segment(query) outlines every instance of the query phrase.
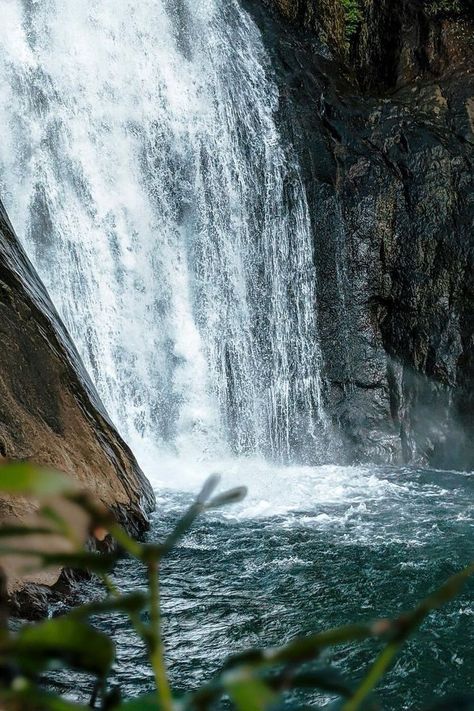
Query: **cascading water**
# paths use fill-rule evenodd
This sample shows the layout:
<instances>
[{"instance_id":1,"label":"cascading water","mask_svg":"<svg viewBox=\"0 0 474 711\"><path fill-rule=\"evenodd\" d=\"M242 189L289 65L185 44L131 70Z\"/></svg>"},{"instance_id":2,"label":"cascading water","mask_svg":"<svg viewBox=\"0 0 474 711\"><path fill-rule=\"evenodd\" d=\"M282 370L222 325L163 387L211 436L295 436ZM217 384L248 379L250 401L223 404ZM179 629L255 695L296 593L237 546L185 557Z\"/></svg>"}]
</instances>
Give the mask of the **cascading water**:
<instances>
[{"instance_id":1,"label":"cascading water","mask_svg":"<svg viewBox=\"0 0 474 711\"><path fill-rule=\"evenodd\" d=\"M150 537L161 541L192 497L182 489L196 489L215 464L232 482L252 485L248 499L230 512L209 512L162 565L164 635L173 688L185 692L206 681L229 653L269 645L349 621L399 615L472 558L473 475L375 467L299 466L314 461L330 434L322 406L312 234L305 194L293 150L280 135L276 123L278 98L258 29L236 0L3 0L0 45L0 194L76 344L110 414L148 473L170 487L160 492ZM436 635L428 623L401 657L382 691L386 710L432 707L433 695L473 687L474 612L467 594L457 605L436 611ZM154 688L144 653L121 615L100 621L118 642L119 655L113 672L126 699ZM344 645L337 650L337 665L351 680L367 674L368 648ZM53 671L52 682L74 698L89 702L89 686L70 672ZM146 585L142 568L127 558L115 570L116 585L125 590ZM337 285L343 306L348 295L343 233L337 235ZM86 597L98 594L85 584ZM351 370L350 348L344 366Z\"/></svg>"},{"instance_id":2,"label":"cascading water","mask_svg":"<svg viewBox=\"0 0 474 711\"><path fill-rule=\"evenodd\" d=\"M298 166L291 147L283 146L275 121L278 99L257 27L236 0L82 0L9 0L2 9L0 190L9 213L73 338L113 420L145 465L150 444L197 457L223 456L227 451L262 454L278 460L315 459L325 423L322 403L311 224Z\"/></svg>"}]
</instances>

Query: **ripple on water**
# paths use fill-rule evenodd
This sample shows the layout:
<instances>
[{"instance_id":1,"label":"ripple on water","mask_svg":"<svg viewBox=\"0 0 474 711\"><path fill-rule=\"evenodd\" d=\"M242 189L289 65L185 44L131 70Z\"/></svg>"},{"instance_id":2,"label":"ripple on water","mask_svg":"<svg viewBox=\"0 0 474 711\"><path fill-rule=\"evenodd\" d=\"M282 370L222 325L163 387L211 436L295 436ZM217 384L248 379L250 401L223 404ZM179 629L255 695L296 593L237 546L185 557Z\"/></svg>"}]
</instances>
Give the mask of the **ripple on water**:
<instances>
[{"instance_id":1,"label":"ripple on water","mask_svg":"<svg viewBox=\"0 0 474 711\"><path fill-rule=\"evenodd\" d=\"M411 606L472 558L474 520L471 506L474 477L458 473L409 470L323 467L316 469L267 467L267 472L257 471L255 485L245 478L250 490L248 500L231 511L215 513L202 517L163 565L164 632L173 685L179 689L191 689L209 678L229 655L250 646L277 645L293 637L347 622L397 614ZM435 612L404 651L381 687L385 710L420 708L436 695L474 686L474 617L471 585L455 602ZM153 687L143 648L120 616L108 622L118 643L119 657L113 674L128 695L137 695ZM150 536L161 540L186 505L191 501L191 493L161 490ZM353 677L362 674L376 651L370 644L332 649L329 659ZM123 560L115 571L116 582L126 589L144 585L144 571L132 560ZM241 481L237 465L230 473L224 472L224 486L233 486ZM295 697L288 697L288 709L295 705Z\"/></svg>"}]
</instances>

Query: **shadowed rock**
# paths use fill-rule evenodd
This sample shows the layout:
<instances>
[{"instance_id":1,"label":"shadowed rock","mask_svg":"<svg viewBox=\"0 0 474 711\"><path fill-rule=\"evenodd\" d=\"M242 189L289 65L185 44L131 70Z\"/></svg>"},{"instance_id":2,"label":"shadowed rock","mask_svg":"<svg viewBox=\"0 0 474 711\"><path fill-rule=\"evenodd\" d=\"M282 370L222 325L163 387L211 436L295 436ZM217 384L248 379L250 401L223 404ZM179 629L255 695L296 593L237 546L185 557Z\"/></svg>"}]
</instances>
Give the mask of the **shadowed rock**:
<instances>
[{"instance_id":1,"label":"shadowed rock","mask_svg":"<svg viewBox=\"0 0 474 711\"><path fill-rule=\"evenodd\" d=\"M343 436L347 461L408 462L444 467L474 467L474 189L474 26L470 0L451 3L453 10L434 0L361 1L361 23L349 46L327 41L318 30L318 11L322 27L328 23L322 1L300 0L296 15L284 0L250 0L245 4L257 20L273 61L280 89L280 127L299 153L311 211L318 276L318 311L325 372L327 410Z\"/></svg>"}]
</instances>

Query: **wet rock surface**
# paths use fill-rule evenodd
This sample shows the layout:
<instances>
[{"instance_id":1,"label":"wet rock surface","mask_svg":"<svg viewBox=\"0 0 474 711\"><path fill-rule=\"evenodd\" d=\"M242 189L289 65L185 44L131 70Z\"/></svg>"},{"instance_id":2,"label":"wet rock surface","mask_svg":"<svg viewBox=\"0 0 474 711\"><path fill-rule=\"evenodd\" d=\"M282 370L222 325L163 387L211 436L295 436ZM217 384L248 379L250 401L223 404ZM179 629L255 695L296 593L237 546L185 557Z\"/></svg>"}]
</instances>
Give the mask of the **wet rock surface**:
<instances>
[{"instance_id":1,"label":"wet rock surface","mask_svg":"<svg viewBox=\"0 0 474 711\"><path fill-rule=\"evenodd\" d=\"M0 458L27 459L39 464L53 467L70 475L116 513L118 520L136 536L148 527L147 513L155 506L153 492L130 451L111 424L74 347L42 284L19 244L6 214L0 202ZM13 610L19 614L34 616L44 614L52 588L57 583L61 570L25 579L9 581ZM34 507L27 501L2 499L0 503L0 518L20 518L30 513Z\"/></svg>"},{"instance_id":2,"label":"wet rock surface","mask_svg":"<svg viewBox=\"0 0 474 711\"><path fill-rule=\"evenodd\" d=\"M330 46L307 24L266 4L252 0L246 5L258 22L275 67L280 88L280 125L298 149L313 222L316 264L318 272L318 310L325 367L327 409L341 435L348 460L427 464L438 467L473 468L474 388L474 255L473 218L474 107L473 22L465 11L455 17L409 9L407 2L389 3L394 34L388 34L387 3L366 3L366 13L349 61L337 44Z\"/></svg>"}]
</instances>

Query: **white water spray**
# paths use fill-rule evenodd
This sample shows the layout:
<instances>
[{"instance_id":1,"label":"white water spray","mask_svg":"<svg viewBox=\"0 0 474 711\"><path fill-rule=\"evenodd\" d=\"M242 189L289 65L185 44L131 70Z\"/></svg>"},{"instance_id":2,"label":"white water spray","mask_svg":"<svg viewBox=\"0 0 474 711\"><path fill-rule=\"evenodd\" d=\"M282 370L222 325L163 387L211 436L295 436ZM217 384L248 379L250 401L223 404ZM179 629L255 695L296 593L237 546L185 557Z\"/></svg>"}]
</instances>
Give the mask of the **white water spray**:
<instances>
[{"instance_id":1,"label":"white water spray","mask_svg":"<svg viewBox=\"0 0 474 711\"><path fill-rule=\"evenodd\" d=\"M312 233L304 189L292 148L283 145L275 120L278 98L258 29L235 0L5 0L0 45L1 129L0 192L11 218L73 338L110 415L149 473L158 452L195 460L227 457L230 453L262 455L285 462L314 455L326 424L322 406Z\"/></svg>"}]
</instances>

